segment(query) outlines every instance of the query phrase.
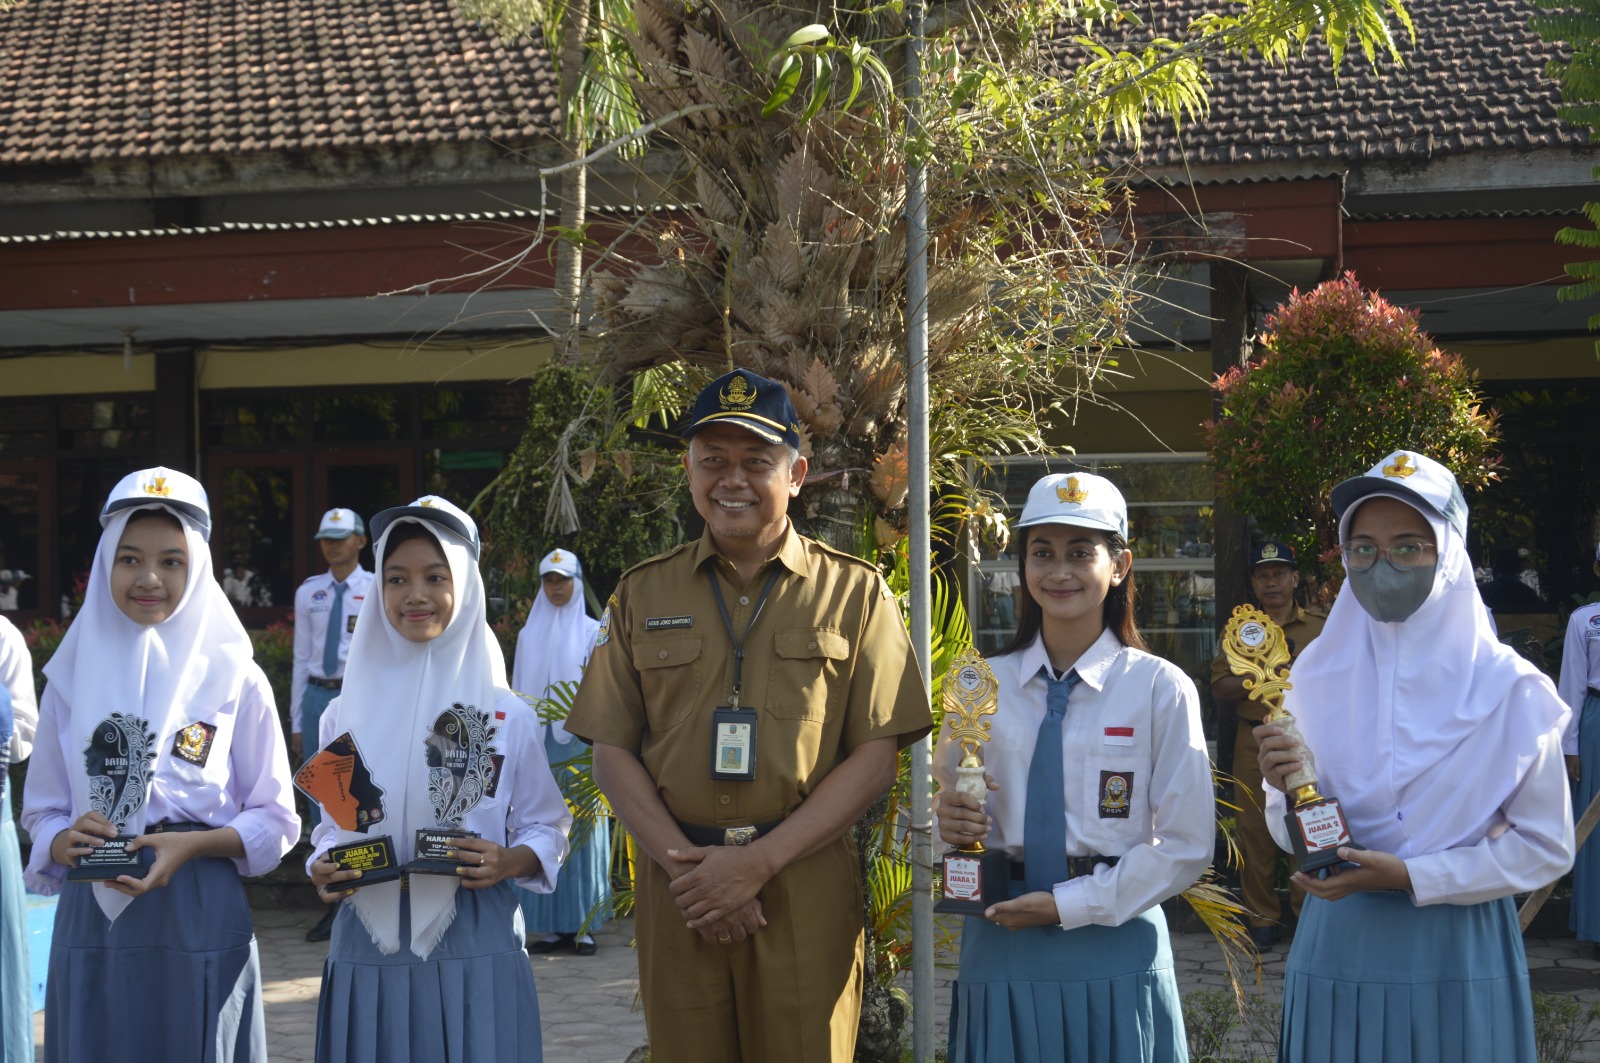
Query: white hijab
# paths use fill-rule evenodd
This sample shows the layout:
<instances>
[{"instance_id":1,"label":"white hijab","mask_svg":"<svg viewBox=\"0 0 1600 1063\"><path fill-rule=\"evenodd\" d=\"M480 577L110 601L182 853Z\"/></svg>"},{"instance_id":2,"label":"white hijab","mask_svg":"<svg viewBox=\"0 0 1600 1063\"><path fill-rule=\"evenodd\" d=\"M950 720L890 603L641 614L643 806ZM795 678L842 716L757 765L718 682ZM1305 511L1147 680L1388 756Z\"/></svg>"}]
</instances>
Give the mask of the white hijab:
<instances>
[{"instance_id":1,"label":"white hijab","mask_svg":"<svg viewBox=\"0 0 1600 1063\"><path fill-rule=\"evenodd\" d=\"M374 589L364 600L351 641L337 714L340 730L350 732L382 795L385 820L370 831L371 836L389 835L402 865L413 858L416 829L436 826L424 744L438 715L458 703L493 717L495 705L510 692L501 651L486 622L486 594L469 542L436 522L403 515L386 528L375 546L377 571ZM437 538L451 571L455 609L443 633L423 645L408 641L391 625L382 598L384 557L391 534L406 523L419 523ZM411 952L425 960L454 919L457 881L453 876L412 875L410 881ZM381 953L392 954L399 949L401 881L361 888L349 900ZM336 830L332 845L364 840L368 834Z\"/></svg>"},{"instance_id":2,"label":"white hijab","mask_svg":"<svg viewBox=\"0 0 1600 1063\"><path fill-rule=\"evenodd\" d=\"M1425 518L1436 536L1438 561L1431 593L1415 614L1399 624L1374 621L1347 587L1337 598L1323 631L1294 662L1285 708L1296 717L1326 794L1340 798L1356 839L1365 846L1406 857L1442 851L1481 837L1485 824L1493 824L1543 740L1559 722L1563 707L1546 677L1496 637L1483 607L1462 537L1439 513L1399 493L1378 492L1349 507L1340 524L1340 541L1346 541L1353 514L1370 497L1392 497L1413 507ZM1404 816L1407 806L1431 809L1428 815Z\"/></svg>"},{"instance_id":3,"label":"white hijab","mask_svg":"<svg viewBox=\"0 0 1600 1063\"><path fill-rule=\"evenodd\" d=\"M579 682L592 650L599 623L587 615L581 562L567 551L575 567L573 593L564 606L553 606L541 586L517 642L512 685L515 690L536 701L547 697L550 686L562 682ZM572 738L559 719L548 722L549 732L561 744L571 743ZM541 578L550 559L548 555L541 567Z\"/></svg>"},{"instance_id":4,"label":"white hijab","mask_svg":"<svg viewBox=\"0 0 1600 1063\"><path fill-rule=\"evenodd\" d=\"M150 764L153 775L159 775L179 729L214 717L217 711L237 699L254 657L251 641L212 571L211 557L204 535L192 517L170 506L156 504L117 511L107 519L92 564L83 605L44 671L50 685L67 708L67 719L60 732L62 751L70 776L73 820L90 810L89 781L83 756L93 731L114 712L142 720L156 758ZM180 520L188 553L187 585L168 619L152 626L134 622L113 601L110 579L118 545L132 515L144 509L158 509ZM92 892L108 919L114 920L133 899L107 887ZM227 758L215 757L202 770L226 785ZM146 825L144 806L126 820L126 831L139 835Z\"/></svg>"}]
</instances>

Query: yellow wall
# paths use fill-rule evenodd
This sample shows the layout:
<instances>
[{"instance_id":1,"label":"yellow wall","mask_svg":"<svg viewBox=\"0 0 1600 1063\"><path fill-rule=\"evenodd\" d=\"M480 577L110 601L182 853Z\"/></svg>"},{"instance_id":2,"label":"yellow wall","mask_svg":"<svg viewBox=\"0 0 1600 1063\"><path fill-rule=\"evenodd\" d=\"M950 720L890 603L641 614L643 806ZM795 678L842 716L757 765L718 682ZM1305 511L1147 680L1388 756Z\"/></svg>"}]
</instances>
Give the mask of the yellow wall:
<instances>
[{"instance_id":1,"label":"yellow wall","mask_svg":"<svg viewBox=\"0 0 1600 1063\"><path fill-rule=\"evenodd\" d=\"M0 360L0 397L13 397L94 393L151 392L155 386L155 358L150 354L136 354L125 364L121 354L54 354Z\"/></svg>"}]
</instances>

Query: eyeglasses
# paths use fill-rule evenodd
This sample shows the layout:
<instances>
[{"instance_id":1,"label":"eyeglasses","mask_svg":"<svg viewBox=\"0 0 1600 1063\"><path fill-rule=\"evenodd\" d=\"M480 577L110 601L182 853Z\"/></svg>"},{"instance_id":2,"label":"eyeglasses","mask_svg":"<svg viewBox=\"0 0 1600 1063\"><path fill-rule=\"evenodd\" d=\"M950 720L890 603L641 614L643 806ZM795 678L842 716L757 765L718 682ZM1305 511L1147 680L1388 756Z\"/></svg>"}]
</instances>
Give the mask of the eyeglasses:
<instances>
[{"instance_id":1,"label":"eyeglasses","mask_svg":"<svg viewBox=\"0 0 1600 1063\"><path fill-rule=\"evenodd\" d=\"M1365 542L1350 542L1341 544L1340 550L1350 571L1364 572L1372 568L1380 556L1385 557L1396 570L1407 570L1432 564L1436 548L1432 543L1410 541L1395 544L1387 548L1381 548L1374 544Z\"/></svg>"}]
</instances>

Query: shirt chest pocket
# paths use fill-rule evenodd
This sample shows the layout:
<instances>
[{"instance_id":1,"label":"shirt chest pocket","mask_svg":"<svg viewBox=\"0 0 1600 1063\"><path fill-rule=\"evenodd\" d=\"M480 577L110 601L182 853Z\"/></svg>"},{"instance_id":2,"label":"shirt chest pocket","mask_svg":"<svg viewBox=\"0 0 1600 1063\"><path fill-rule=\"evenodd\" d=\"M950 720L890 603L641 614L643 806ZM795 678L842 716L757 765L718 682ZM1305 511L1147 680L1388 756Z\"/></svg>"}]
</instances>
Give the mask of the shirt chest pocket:
<instances>
[{"instance_id":1,"label":"shirt chest pocket","mask_svg":"<svg viewBox=\"0 0 1600 1063\"><path fill-rule=\"evenodd\" d=\"M232 712L219 712L208 718L183 724L161 744L158 772L175 794L181 792L192 795L210 786L225 787L230 773L229 762L234 724Z\"/></svg>"},{"instance_id":2,"label":"shirt chest pocket","mask_svg":"<svg viewBox=\"0 0 1600 1063\"><path fill-rule=\"evenodd\" d=\"M1107 733L1084 757L1080 793L1084 840L1105 855L1121 855L1122 849L1103 850L1096 847L1103 843L1125 845L1144 840L1149 833L1151 821L1149 794L1152 759L1148 748L1142 741L1137 744L1127 735Z\"/></svg>"},{"instance_id":3,"label":"shirt chest pocket","mask_svg":"<svg viewBox=\"0 0 1600 1063\"><path fill-rule=\"evenodd\" d=\"M772 659L765 708L776 718L818 721L824 720L838 701L845 682L845 663L850 657L850 642L842 633L830 628L779 629L774 635L774 655Z\"/></svg>"},{"instance_id":4,"label":"shirt chest pocket","mask_svg":"<svg viewBox=\"0 0 1600 1063\"><path fill-rule=\"evenodd\" d=\"M703 667L703 637L698 635L682 635L636 641L634 645L634 664L639 673L648 722L652 731L659 733L681 723L692 714L700 697Z\"/></svg>"}]
</instances>

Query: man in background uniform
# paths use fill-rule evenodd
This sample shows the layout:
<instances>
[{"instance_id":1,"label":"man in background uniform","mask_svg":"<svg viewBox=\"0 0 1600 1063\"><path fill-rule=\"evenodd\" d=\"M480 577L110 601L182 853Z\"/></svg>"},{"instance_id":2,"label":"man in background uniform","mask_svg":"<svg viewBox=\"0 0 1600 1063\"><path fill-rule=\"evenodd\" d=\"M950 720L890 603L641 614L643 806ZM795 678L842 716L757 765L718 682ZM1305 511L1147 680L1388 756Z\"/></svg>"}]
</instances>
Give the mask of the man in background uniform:
<instances>
[{"instance_id":1,"label":"man in background uniform","mask_svg":"<svg viewBox=\"0 0 1600 1063\"><path fill-rule=\"evenodd\" d=\"M359 555L366 542L363 519L348 509L334 508L324 514L315 537L330 571L307 578L296 591L294 611L294 653L291 694L289 753L294 764L319 748L319 725L323 711L340 690L345 660L358 613L374 576L359 566ZM328 905L321 920L305 935L308 941L328 940L339 905ZM321 812L314 801L304 819L308 830L318 823Z\"/></svg>"},{"instance_id":2,"label":"man in background uniform","mask_svg":"<svg viewBox=\"0 0 1600 1063\"><path fill-rule=\"evenodd\" d=\"M1279 939L1279 905L1276 888L1280 850L1271 837L1264 815L1265 797L1258 762L1258 744L1252 730L1260 724L1264 710L1260 703L1249 700L1241 678L1232 673L1222 653L1211 664L1211 693L1217 704L1234 703L1238 717L1233 766L1235 781L1233 803L1237 805L1235 838L1242 863L1240 874L1244 906L1250 911L1251 939L1259 950L1269 949ZM1251 587L1257 604L1284 631L1292 660L1323 630L1325 615L1301 608L1294 597L1301 580L1292 550L1284 543L1269 541L1258 544L1251 556ZM1302 889L1290 884L1291 909L1298 917L1304 897Z\"/></svg>"},{"instance_id":3,"label":"man in background uniform","mask_svg":"<svg viewBox=\"0 0 1600 1063\"><path fill-rule=\"evenodd\" d=\"M642 994L653 1060L662 1063L848 1062L853 1056L863 980L862 881L849 829L895 778L898 750L931 730L929 704L896 602L873 566L796 534L786 514L808 471L798 451L798 417L781 383L735 369L700 393L683 434L691 442L684 460L696 509L707 522L703 538L645 562L625 575L607 607L567 729L594 744L594 778L646 853L636 871L636 922Z\"/></svg>"}]
</instances>

